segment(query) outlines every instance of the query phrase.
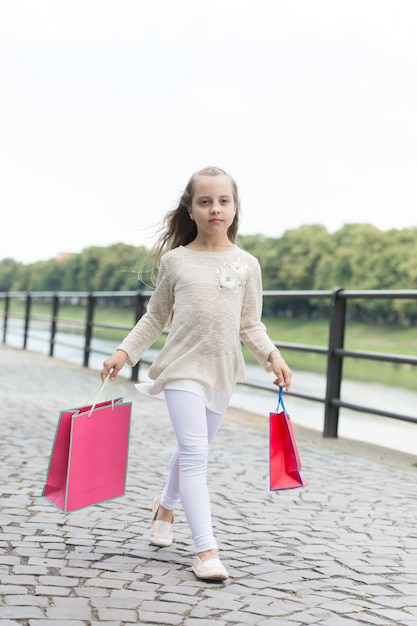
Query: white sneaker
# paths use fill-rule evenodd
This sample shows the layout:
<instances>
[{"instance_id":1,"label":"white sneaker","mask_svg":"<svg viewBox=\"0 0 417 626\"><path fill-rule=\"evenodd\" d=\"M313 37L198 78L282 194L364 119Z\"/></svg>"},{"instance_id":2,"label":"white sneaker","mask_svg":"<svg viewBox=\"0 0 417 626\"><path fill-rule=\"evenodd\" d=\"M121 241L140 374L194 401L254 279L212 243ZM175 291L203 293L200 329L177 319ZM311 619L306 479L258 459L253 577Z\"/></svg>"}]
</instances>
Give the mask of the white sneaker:
<instances>
[{"instance_id":1,"label":"white sneaker","mask_svg":"<svg viewBox=\"0 0 417 626\"><path fill-rule=\"evenodd\" d=\"M219 558L213 558L202 562L198 556L196 556L193 563L192 568L197 578L204 580L218 581L222 581L228 579L228 574L226 568L222 564Z\"/></svg>"},{"instance_id":2,"label":"white sneaker","mask_svg":"<svg viewBox=\"0 0 417 626\"><path fill-rule=\"evenodd\" d=\"M167 547L171 545L173 540L173 535L172 528L173 520L170 522L155 519L160 505L160 495L153 500L152 507L152 522L148 536L151 544L160 547Z\"/></svg>"}]
</instances>

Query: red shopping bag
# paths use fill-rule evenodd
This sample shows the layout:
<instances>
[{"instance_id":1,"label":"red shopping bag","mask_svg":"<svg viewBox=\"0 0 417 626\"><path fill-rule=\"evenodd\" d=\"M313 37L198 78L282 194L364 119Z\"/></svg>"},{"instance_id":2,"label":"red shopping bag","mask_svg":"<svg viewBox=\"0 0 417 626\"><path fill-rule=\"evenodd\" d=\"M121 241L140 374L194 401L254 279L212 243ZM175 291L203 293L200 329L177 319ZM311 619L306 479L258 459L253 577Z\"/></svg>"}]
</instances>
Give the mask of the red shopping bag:
<instances>
[{"instance_id":1,"label":"red shopping bag","mask_svg":"<svg viewBox=\"0 0 417 626\"><path fill-rule=\"evenodd\" d=\"M42 493L43 497L66 513L95 504L119 497L125 494L131 411L131 403L118 399L72 409L61 411L59 417L48 468L45 486Z\"/></svg>"},{"instance_id":2,"label":"red shopping bag","mask_svg":"<svg viewBox=\"0 0 417 626\"><path fill-rule=\"evenodd\" d=\"M282 396L282 387L279 391L278 405L275 412L270 412L270 490L279 490L290 489L305 486L307 482L301 473L301 463L297 445L290 418L285 408Z\"/></svg>"}]
</instances>

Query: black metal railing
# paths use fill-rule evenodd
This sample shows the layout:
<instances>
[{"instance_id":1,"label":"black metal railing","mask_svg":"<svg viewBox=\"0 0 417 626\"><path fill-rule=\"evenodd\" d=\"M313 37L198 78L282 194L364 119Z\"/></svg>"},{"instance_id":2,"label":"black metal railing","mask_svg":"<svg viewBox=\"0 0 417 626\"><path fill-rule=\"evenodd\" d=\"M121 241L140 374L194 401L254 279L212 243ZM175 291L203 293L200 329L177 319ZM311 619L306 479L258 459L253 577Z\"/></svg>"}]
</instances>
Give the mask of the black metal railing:
<instances>
[{"instance_id":1,"label":"black metal railing","mask_svg":"<svg viewBox=\"0 0 417 626\"><path fill-rule=\"evenodd\" d=\"M338 436L339 408L345 408L355 411L377 415L417 424L417 417L341 401L341 389L344 359L350 358L363 359L416 366L417 360L415 356L367 351L345 350L344 343L346 320L346 307L349 300L369 298L375 299L417 299L417 290L366 290L358 291L339 288L330 291L265 291L263 295L265 304L271 299L275 301L324 299L329 301L328 315L329 319L328 347L284 342L275 343L278 348L290 351L298 351L323 355L327 360L326 389L324 398L293 392L288 392L295 397L324 404L324 421L323 436L333 438ZM9 323L12 318L23 318L23 327L22 348L26 350L31 329L31 322L38 320L47 321L49 325L49 355L54 356L57 343L57 335L58 325L67 324L83 335L82 362L85 367L89 367L92 353L107 355L109 353L92 348L92 340L94 331L99 329L129 331L131 326L99 322L94 320L97 303L108 301L116 302L129 301L131 309L133 301L134 318L133 325L143 314L148 300L152 294L151 290L117 292L0 292L0 300L3 300L3 327L3 343L8 343ZM71 302L85 307L86 316L84 320L66 319L59 315L60 304ZM32 314L32 302L51 302L51 312L49 316L37 316ZM138 381L141 363L150 364L153 359L144 357L132 370L131 379ZM10 304L16 301L22 301L22 313L12 313ZM248 385L255 388L268 389L264 385L248 381ZM72 342L66 346L73 348ZM59 345L66 345L62 340Z\"/></svg>"}]
</instances>

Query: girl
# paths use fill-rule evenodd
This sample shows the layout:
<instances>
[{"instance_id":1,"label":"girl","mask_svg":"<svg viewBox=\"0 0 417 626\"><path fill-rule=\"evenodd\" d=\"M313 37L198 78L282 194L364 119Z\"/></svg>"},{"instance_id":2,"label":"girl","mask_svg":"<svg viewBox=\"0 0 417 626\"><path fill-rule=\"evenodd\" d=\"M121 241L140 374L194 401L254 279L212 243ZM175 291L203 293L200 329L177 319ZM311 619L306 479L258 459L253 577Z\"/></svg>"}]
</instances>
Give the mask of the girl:
<instances>
[{"instance_id":1,"label":"girl","mask_svg":"<svg viewBox=\"0 0 417 626\"><path fill-rule=\"evenodd\" d=\"M162 494L154 499L149 540L155 546L169 546L172 542L173 512L180 500L190 528L197 553L192 568L197 578L207 580L224 580L229 576L219 558L217 544L213 534L209 496L206 478L208 447L218 430L236 383L245 379L245 370L240 341L246 345L266 370L275 373L274 384L286 389L290 387L292 372L269 337L261 320L262 304L261 272L258 260L235 244L239 217L239 201L236 183L223 169L209 167L195 173L189 181L177 207L166 215L160 237L154 249L154 268L159 264L156 286L146 312L112 355L104 362L101 376L103 380L110 373L113 381L125 363L134 366L170 322L168 339L149 370L149 375L153 383L144 390L153 395L164 394L178 445L171 459L167 480Z\"/></svg>"}]
</instances>

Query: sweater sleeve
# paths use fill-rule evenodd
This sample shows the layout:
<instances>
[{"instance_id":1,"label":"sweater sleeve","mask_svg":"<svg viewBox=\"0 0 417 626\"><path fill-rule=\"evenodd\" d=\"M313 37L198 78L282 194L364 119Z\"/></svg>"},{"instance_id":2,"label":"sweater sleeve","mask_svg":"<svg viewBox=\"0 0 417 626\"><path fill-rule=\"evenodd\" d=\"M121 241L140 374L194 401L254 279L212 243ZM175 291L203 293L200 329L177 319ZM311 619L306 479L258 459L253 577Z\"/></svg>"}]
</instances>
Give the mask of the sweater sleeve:
<instances>
[{"instance_id":1,"label":"sweater sleeve","mask_svg":"<svg viewBox=\"0 0 417 626\"><path fill-rule=\"evenodd\" d=\"M249 349L258 361L266 371L271 371L271 366L268 360L270 353L277 348L269 337L265 325L261 322L262 310L262 279L260 266L258 261L254 258L254 262L251 266L246 283L241 314L240 337L245 346Z\"/></svg>"},{"instance_id":2,"label":"sweater sleeve","mask_svg":"<svg viewBox=\"0 0 417 626\"><path fill-rule=\"evenodd\" d=\"M169 270L162 257L156 287L148 303L147 310L134 327L118 347L118 349L124 350L128 354L127 361L129 365L134 366L139 360L143 354L155 341L165 329L171 317L173 306L173 290L170 279Z\"/></svg>"}]
</instances>

